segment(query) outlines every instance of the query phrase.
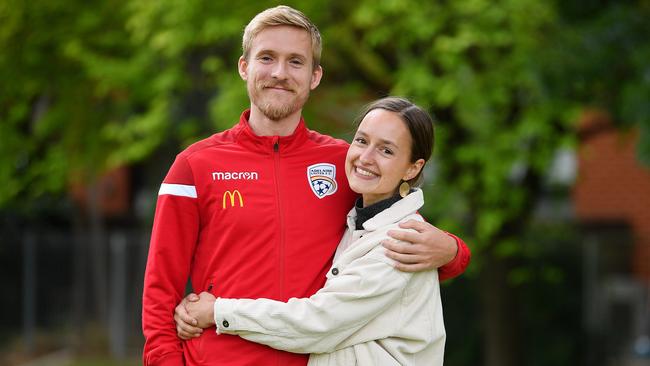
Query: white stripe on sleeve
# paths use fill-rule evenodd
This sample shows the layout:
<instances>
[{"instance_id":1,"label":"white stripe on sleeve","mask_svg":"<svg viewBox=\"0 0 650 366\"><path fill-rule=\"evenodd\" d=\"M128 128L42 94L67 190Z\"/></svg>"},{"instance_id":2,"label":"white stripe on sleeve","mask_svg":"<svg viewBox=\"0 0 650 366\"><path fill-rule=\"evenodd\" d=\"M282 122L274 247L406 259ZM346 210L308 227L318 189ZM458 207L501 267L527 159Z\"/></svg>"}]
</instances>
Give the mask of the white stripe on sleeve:
<instances>
[{"instance_id":1,"label":"white stripe on sleeve","mask_svg":"<svg viewBox=\"0 0 650 366\"><path fill-rule=\"evenodd\" d=\"M195 186L189 185L174 184L170 184L162 183L159 191L158 195L165 195L165 194L184 197L197 198L197 195Z\"/></svg>"}]
</instances>

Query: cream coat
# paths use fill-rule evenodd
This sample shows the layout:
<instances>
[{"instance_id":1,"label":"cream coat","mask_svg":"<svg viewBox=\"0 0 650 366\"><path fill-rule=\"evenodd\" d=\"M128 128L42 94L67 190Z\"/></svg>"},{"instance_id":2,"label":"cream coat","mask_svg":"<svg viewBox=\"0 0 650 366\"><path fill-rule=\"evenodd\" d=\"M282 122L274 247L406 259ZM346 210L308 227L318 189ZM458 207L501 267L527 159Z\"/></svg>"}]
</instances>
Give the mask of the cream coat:
<instances>
[{"instance_id":1,"label":"cream coat","mask_svg":"<svg viewBox=\"0 0 650 366\"><path fill-rule=\"evenodd\" d=\"M394 269L392 260L386 257L381 241L388 238L386 231L397 228L398 223L411 219L422 220L416 211L424 204L421 190L417 190L363 224L365 230L354 230L356 213L353 208L348 215L348 228L341 241L324 287L309 298L290 298L287 303L266 299L217 299L214 308L218 333L236 334L248 340L295 353L311 353L308 365L443 365L445 334L437 271L414 273L405 273Z\"/></svg>"}]
</instances>

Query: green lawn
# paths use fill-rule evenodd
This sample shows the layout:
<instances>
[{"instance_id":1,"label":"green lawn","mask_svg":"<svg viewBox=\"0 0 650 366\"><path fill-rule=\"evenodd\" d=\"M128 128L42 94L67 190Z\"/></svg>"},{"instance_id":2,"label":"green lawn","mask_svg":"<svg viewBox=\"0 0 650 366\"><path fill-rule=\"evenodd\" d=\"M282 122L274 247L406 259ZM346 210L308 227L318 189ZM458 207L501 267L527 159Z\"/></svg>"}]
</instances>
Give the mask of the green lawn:
<instances>
[{"instance_id":1,"label":"green lawn","mask_svg":"<svg viewBox=\"0 0 650 366\"><path fill-rule=\"evenodd\" d=\"M85 358L83 359L75 360L71 363L66 366L138 366L142 364L142 361L139 359L129 359L120 361L114 360L108 360L89 358Z\"/></svg>"}]
</instances>

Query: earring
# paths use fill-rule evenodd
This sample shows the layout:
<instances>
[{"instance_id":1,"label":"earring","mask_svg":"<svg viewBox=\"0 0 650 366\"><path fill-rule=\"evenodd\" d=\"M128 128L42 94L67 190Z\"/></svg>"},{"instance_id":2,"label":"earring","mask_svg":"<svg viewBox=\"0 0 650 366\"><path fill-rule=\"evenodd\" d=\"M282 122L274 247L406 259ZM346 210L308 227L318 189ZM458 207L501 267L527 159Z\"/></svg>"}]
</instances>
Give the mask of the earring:
<instances>
[{"instance_id":1,"label":"earring","mask_svg":"<svg viewBox=\"0 0 650 366\"><path fill-rule=\"evenodd\" d=\"M408 182L406 181L405 181L401 183L399 187L399 193L402 198L406 197L410 191L410 186Z\"/></svg>"}]
</instances>

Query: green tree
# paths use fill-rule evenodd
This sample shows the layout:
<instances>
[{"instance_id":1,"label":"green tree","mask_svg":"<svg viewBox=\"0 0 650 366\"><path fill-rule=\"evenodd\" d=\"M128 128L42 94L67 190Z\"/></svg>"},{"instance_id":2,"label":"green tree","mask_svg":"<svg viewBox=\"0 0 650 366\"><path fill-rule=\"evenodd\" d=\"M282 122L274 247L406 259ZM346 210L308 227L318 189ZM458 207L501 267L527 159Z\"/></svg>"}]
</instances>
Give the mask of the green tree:
<instances>
[{"instance_id":1,"label":"green tree","mask_svg":"<svg viewBox=\"0 0 650 366\"><path fill-rule=\"evenodd\" d=\"M369 1L353 6L345 23L334 28L351 39L349 49L335 50L346 54L350 74L361 74L370 92L408 95L421 105L430 106L439 121L437 132L437 172L434 185L427 190L436 203L426 210L435 217L441 217L440 224L463 234L474 251L473 271L477 273L482 295L485 365L517 365L525 363L523 338L516 320L515 285L512 280L513 266L509 259L522 250L519 242L542 188L545 174L557 148L570 142L571 102L549 96L544 80L546 64L538 62L543 50L551 44L556 15L551 4L534 1L466 1L443 3ZM365 59L378 59L382 62L371 61L375 68L366 67Z\"/></svg>"},{"instance_id":2,"label":"green tree","mask_svg":"<svg viewBox=\"0 0 650 366\"><path fill-rule=\"evenodd\" d=\"M118 1L105 1L98 4L81 1L40 1L13 3L2 1L0 5L0 46L4 50L0 55L0 75L4 84L0 92L0 111L2 143L0 176L6 187L0 194L0 207L8 205L26 205L44 194L61 192L69 183L91 183L96 176L120 161L144 159L162 141L166 133L167 111L160 96L166 88L149 84L158 75L150 66L158 60L152 52L137 52L125 25L126 11ZM147 114L138 114L138 110L147 110ZM157 112L157 118L150 117Z\"/></svg>"},{"instance_id":3,"label":"green tree","mask_svg":"<svg viewBox=\"0 0 650 366\"><path fill-rule=\"evenodd\" d=\"M650 104L647 99L650 94L650 71L648 67L650 60L650 44L647 40L650 35L650 24L647 20L650 13L650 1L641 0L637 1L569 1L557 3L559 17L558 21L561 31L555 35L556 45L548 50L549 56L553 58L555 66L548 74L548 86L553 96L581 102L585 105L602 109L610 113L617 127L622 129L637 128L641 134L637 150L639 160L650 167Z\"/></svg>"},{"instance_id":4,"label":"green tree","mask_svg":"<svg viewBox=\"0 0 650 366\"><path fill-rule=\"evenodd\" d=\"M596 105L609 110L622 125L641 126L640 157L650 161L650 80L648 76L650 3L646 0L624 2L505 0L469 0L426 2L412 0L290 1L318 24L324 36L324 78L304 111L311 128L344 137L352 130L351 122L362 104L385 94L403 95L426 107L437 117L437 145L426 191L430 202L425 211L441 227L460 234L473 247L471 273L480 283L483 314L485 365L525 365L524 334L514 319L521 309L515 300L517 287L531 275L529 269L516 266L513 260L522 254L521 242L539 196L548 189L547 174L557 149L573 145L573 123L582 107ZM0 208L26 207L47 193L62 193L70 183L81 182L91 191L96 177L112 167L153 159L156 149L169 142L179 149L200 138L233 125L248 102L244 86L235 69L244 25L260 10L277 4L273 1L239 3L202 0L178 1L36 1L14 4L0 0L0 116L0 178L6 185L0 192Z\"/></svg>"}]
</instances>

